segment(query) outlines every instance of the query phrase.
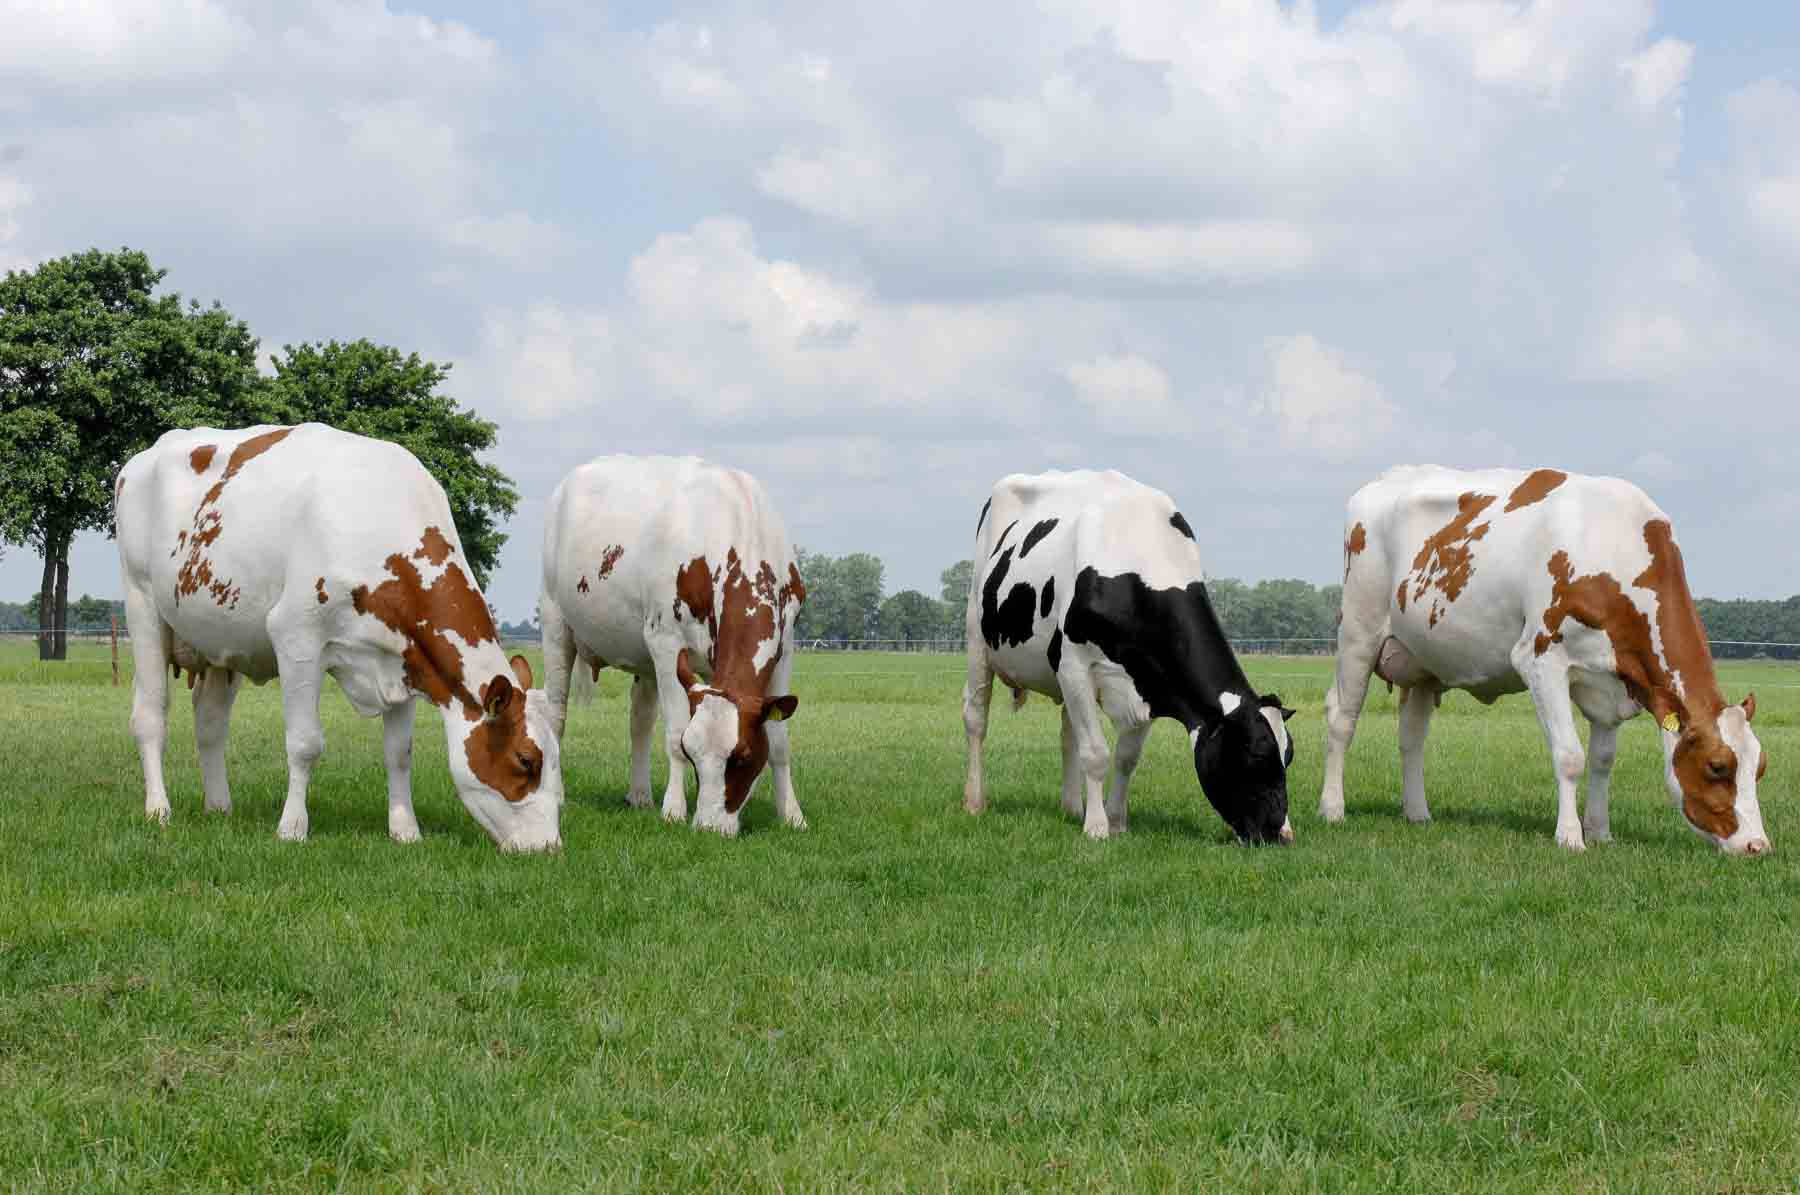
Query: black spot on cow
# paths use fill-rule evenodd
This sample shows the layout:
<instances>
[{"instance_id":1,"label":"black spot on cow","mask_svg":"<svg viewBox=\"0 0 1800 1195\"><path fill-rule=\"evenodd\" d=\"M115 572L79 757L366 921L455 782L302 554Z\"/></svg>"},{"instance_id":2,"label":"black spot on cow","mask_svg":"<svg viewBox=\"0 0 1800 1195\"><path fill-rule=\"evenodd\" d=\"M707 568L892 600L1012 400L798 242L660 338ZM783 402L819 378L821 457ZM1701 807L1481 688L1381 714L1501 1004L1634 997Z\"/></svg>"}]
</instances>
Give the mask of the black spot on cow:
<instances>
[{"instance_id":1,"label":"black spot on cow","mask_svg":"<svg viewBox=\"0 0 1800 1195\"><path fill-rule=\"evenodd\" d=\"M1013 548L1007 548L997 561L983 585L980 628L983 639L992 648L1026 643L1032 636L1036 596L1031 585L1023 582L1013 585L1002 602L999 596L1012 562Z\"/></svg>"},{"instance_id":2,"label":"black spot on cow","mask_svg":"<svg viewBox=\"0 0 1800 1195\"><path fill-rule=\"evenodd\" d=\"M1045 578L1039 599L1039 618L1050 616L1054 600L1054 576Z\"/></svg>"},{"instance_id":3,"label":"black spot on cow","mask_svg":"<svg viewBox=\"0 0 1800 1195\"><path fill-rule=\"evenodd\" d=\"M1018 520L1015 520L1009 524L996 541L994 548L990 553L990 559L997 555L1003 546L1013 530L1017 526Z\"/></svg>"},{"instance_id":4,"label":"black spot on cow","mask_svg":"<svg viewBox=\"0 0 1800 1195\"><path fill-rule=\"evenodd\" d=\"M1047 649L1047 656L1050 667L1053 673L1059 668L1063 641L1063 633L1060 627L1054 630Z\"/></svg>"},{"instance_id":5,"label":"black spot on cow","mask_svg":"<svg viewBox=\"0 0 1800 1195\"><path fill-rule=\"evenodd\" d=\"M983 504L978 520L976 531L979 535L982 526L983 526L991 505L991 495Z\"/></svg>"},{"instance_id":6,"label":"black spot on cow","mask_svg":"<svg viewBox=\"0 0 1800 1195\"><path fill-rule=\"evenodd\" d=\"M1287 815L1286 767L1276 736L1257 703L1241 699L1253 692L1225 637L1204 585L1196 580L1180 588L1152 589L1135 573L1104 577L1092 565L1079 572L1063 622L1070 642L1093 645L1126 672L1155 717L1170 717L1199 732L1194 749L1196 773L1210 803L1239 836L1253 843L1276 842ZM1241 695L1231 714L1222 711L1220 698L1225 691Z\"/></svg>"},{"instance_id":7,"label":"black spot on cow","mask_svg":"<svg viewBox=\"0 0 1800 1195\"><path fill-rule=\"evenodd\" d=\"M1055 518L1050 518L1041 521L1034 525L1023 541L1018 554L1020 560L1024 559L1035 545L1043 540L1056 526L1059 520Z\"/></svg>"},{"instance_id":8,"label":"black spot on cow","mask_svg":"<svg viewBox=\"0 0 1800 1195\"><path fill-rule=\"evenodd\" d=\"M1195 540L1194 533L1182 514L1177 510L1171 516L1170 523L1176 530L1191 541Z\"/></svg>"}]
</instances>

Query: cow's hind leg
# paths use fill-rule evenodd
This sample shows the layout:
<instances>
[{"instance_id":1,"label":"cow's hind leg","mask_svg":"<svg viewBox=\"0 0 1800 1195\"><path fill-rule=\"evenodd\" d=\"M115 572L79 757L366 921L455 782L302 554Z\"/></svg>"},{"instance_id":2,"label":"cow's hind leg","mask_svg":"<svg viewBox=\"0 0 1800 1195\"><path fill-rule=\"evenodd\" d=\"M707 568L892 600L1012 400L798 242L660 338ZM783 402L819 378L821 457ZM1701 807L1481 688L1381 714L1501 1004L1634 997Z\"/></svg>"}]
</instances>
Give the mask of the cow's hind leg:
<instances>
[{"instance_id":1,"label":"cow's hind leg","mask_svg":"<svg viewBox=\"0 0 1800 1195\"><path fill-rule=\"evenodd\" d=\"M541 636L545 663L545 693L549 707L553 731L560 742L564 735L568 706L571 694L573 669L576 665L577 648L573 634L556 603L546 594L540 597Z\"/></svg>"},{"instance_id":2,"label":"cow's hind leg","mask_svg":"<svg viewBox=\"0 0 1800 1195\"><path fill-rule=\"evenodd\" d=\"M967 677L963 694L963 718L967 743L967 770L964 793L964 809L971 814L980 814L986 807L982 757L992 693L993 674L985 645L977 633L968 636Z\"/></svg>"},{"instance_id":3,"label":"cow's hind leg","mask_svg":"<svg viewBox=\"0 0 1800 1195\"><path fill-rule=\"evenodd\" d=\"M785 826L795 829L805 829L807 824L797 800L792 777L789 729L786 721L765 721L769 747L768 765L772 776L775 811ZM784 644L781 659L776 666L769 692L770 698L789 694L794 647L791 641Z\"/></svg>"},{"instance_id":4,"label":"cow's hind leg","mask_svg":"<svg viewBox=\"0 0 1800 1195\"><path fill-rule=\"evenodd\" d=\"M278 837L286 841L305 841L309 831L307 796L311 772L324 750L324 736L319 710L323 673L316 648L299 651L284 648L278 638L276 647L284 713L286 750L288 765L288 790L278 828Z\"/></svg>"},{"instance_id":5,"label":"cow's hind leg","mask_svg":"<svg viewBox=\"0 0 1800 1195\"><path fill-rule=\"evenodd\" d=\"M654 673L634 677L630 691L630 778L626 801L629 806L639 808L650 807L652 782L650 756L650 747L658 710L658 686Z\"/></svg>"},{"instance_id":6,"label":"cow's hind leg","mask_svg":"<svg viewBox=\"0 0 1800 1195\"><path fill-rule=\"evenodd\" d=\"M1609 799L1610 778L1617 751L1619 724L1591 721L1587 758L1588 792L1582 823L1586 842L1610 842Z\"/></svg>"},{"instance_id":7,"label":"cow's hind leg","mask_svg":"<svg viewBox=\"0 0 1800 1195\"><path fill-rule=\"evenodd\" d=\"M1061 752L1063 769L1061 807L1069 815L1079 820L1084 815L1084 782L1080 766L1076 735L1067 702L1061 706Z\"/></svg>"},{"instance_id":8,"label":"cow's hind leg","mask_svg":"<svg viewBox=\"0 0 1800 1195\"><path fill-rule=\"evenodd\" d=\"M1424 749L1431 718L1439 699L1438 691L1433 685L1421 683L1404 690L1398 713L1400 750L1402 758L1403 784L1403 814L1409 822L1421 823L1431 820L1424 789Z\"/></svg>"},{"instance_id":9,"label":"cow's hind leg","mask_svg":"<svg viewBox=\"0 0 1800 1195\"><path fill-rule=\"evenodd\" d=\"M229 813L232 807L226 768L226 750L232 706L241 684L241 675L227 669L210 667L202 671L192 693L195 736L205 795L204 808L212 812Z\"/></svg>"},{"instance_id":10,"label":"cow's hind leg","mask_svg":"<svg viewBox=\"0 0 1800 1195\"><path fill-rule=\"evenodd\" d=\"M1581 822L1577 815L1576 787L1586 768L1586 758L1575 724L1567 664L1559 649L1537 656L1531 638L1524 638L1511 651L1514 667L1527 683L1551 753L1557 787L1556 842L1567 849L1580 852L1585 846Z\"/></svg>"},{"instance_id":11,"label":"cow's hind leg","mask_svg":"<svg viewBox=\"0 0 1800 1195\"><path fill-rule=\"evenodd\" d=\"M1372 678L1378 652L1386 634L1386 619L1355 619L1348 609L1340 627L1334 682L1325 696L1325 719L1327 738L1324 774L1319 807L1320 818L1328 822L1342 822L1344 815L1344 781L1345 761Z\"/></svg>"},{"instance_id":12,"label":"cow's hind leg","mask_svg":"<svg viewBox=\"0 0 1800 1195\"><path fill-rule=\"evenodd\" d=\"M1120 729L1114 749L1112 771L1105 806L1110 832L1114 834L1125 833L1128 827L1128 793L1132 776L1139 762L1151 727L1150 722L1139 726Z\"/></svg>"},{"instance_id":13,"label":"cow's hind leg","mask_svg":"<svg viewBox=\"0 0 1800 1195\"><path fill-rule=\"evenodd\" d=\"M383 712L384 761L388 787L388 822L390 837L398 843L416 843L421 837L412 802L410 769L412 757L415 702L410 699Z\"/></svg>"},{"instance_id":14,"label":"cow's hind leg","mask_svg":"<svg viewBox=\"0 0 1800 1195\"><path fill-rule=\"evenodd\" d=\"M151 819L167 823L171 811L164 780L163 758L166 742L169 687L169 633L149 596L128 582L125 595L126 611L134 666L131 729L139 749L145 784L145 815Z\"/></svg>"},{"instance_id":15,"label":"cow's hind leg","mask_svg":"<svg viewBox=\"0 0 1800 1195\"><path fill-rule=\"evenodd\" d=\"M1103 797L1103 787L1110 756L1097 695L1087 668L1065 656L1058 678L1076 740L1076 756L1082 775L1085 791L1083 829L1088 838L1107 839L1112 829Z\"/></svg>"}]
</instances>

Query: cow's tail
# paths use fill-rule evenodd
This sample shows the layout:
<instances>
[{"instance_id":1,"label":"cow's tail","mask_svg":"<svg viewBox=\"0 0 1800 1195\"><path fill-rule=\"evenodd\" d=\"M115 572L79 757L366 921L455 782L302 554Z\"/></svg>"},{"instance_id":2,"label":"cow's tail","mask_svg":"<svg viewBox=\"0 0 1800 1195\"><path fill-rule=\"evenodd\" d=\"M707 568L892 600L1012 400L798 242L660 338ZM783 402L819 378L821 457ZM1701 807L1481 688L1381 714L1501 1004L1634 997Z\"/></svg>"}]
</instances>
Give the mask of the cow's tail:
<instances>
[{"instance_id":1,"label":"cow's tail","mask_svg":"<svg viewBox=\"0 0 1800 1195\"><path fill-rule=\"evenodd\" d=\"M1028 690L1021 687L1011 687L1012 697L1011 707L1014 712L1024 709L1028 698Z\"/></svg>"}]
</instances>

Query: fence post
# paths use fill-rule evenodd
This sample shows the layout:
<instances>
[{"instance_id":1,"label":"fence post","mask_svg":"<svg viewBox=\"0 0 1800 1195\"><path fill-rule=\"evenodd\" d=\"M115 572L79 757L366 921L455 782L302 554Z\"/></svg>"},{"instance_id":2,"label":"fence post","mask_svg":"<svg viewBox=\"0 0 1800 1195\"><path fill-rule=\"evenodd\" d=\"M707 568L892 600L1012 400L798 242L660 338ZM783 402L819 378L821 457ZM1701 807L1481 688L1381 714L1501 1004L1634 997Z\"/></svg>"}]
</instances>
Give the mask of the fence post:
<instances>
[{"instance_id":1,"label":"fence post","mask_svg":"<svg viewBox=\"0 0 1800 1195\"><path fill-rule=\"evenodd\" d=\"M119 674L118 655L117 618L116 612L111 615L111 647L112 681L114 687L118 687L120 683Z\"/></svg>"}]
</instances>

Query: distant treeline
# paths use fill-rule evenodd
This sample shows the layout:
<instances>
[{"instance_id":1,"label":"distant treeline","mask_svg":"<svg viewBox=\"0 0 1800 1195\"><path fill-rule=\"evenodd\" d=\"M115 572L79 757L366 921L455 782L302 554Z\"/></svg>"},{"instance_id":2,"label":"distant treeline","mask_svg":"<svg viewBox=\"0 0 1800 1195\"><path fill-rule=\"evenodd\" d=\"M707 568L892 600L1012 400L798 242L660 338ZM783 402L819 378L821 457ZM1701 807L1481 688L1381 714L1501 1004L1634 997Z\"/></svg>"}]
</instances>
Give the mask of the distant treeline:
<instances>
[{"instance_id":1,"label":"distant treeline","mask_svg":"<svg viewBox=\"0 0 1800 1195\"><path fill-rule=\"evenodd\" d=\"M801 550L797 554L808 593L796 630L799 641L871 647L894 642L961 645L972 564L963 560L943 570L936 598L912 589L886 594L882 560L866 552L837 557ZM1342 587L1317 587L1298 579L1264 580L1251 585L1233 578L1213 578L1206 583L1209 595L1228 637L1243 644L1295 651L1330 652L1334 647ZM1800 658L1800 652L1758 646L1768 644L1800 644L1800 594L1784 600L1698 599L1697 606L1718 658ZM123 603L85 595L70 602L71 630L105 630L114 612L124 630ZM0 602L0 633L38 630L38 596L21 603ZM507 639L535 639L539 629L534 621L499 624Z\"/></svg>"}]
</instances>

